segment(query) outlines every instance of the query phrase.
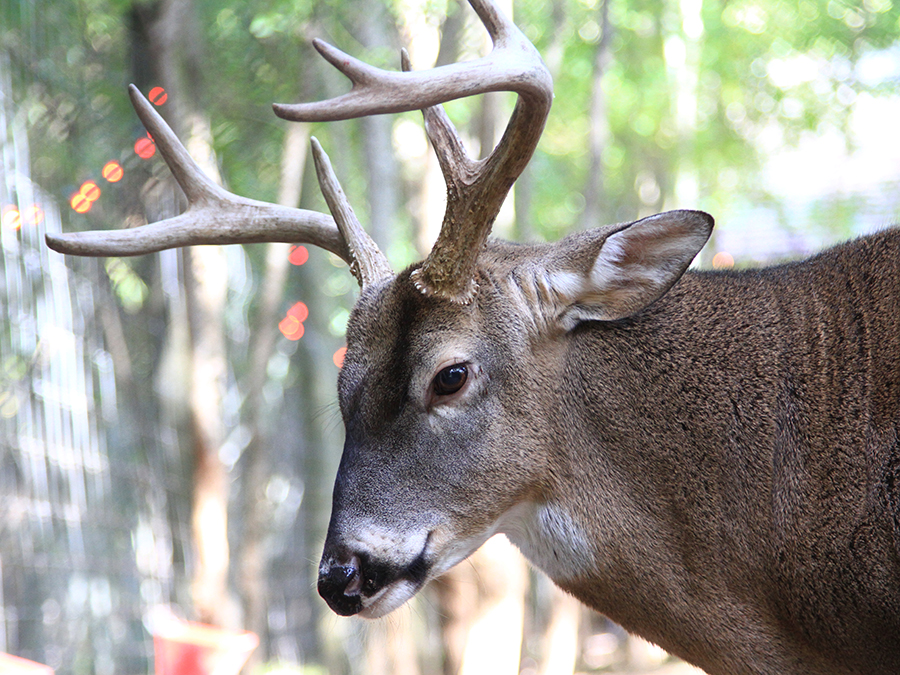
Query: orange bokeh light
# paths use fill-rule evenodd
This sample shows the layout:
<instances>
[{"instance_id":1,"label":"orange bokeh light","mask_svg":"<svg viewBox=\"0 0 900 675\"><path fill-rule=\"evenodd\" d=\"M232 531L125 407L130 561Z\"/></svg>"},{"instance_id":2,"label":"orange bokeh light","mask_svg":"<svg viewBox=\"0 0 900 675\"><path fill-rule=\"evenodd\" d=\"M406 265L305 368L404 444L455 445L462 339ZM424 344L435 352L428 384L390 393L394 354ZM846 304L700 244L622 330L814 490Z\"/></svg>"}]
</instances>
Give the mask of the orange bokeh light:
<instances>
[{"instance_id":1,"label":"orange bokeh light","mask_svg":"<svg viewBox=\"0 0 900 675\"><path fill-rule=\"evenodd\" d=\"M295 316L288 315L279 322L279 331L289 340L295 341L300 339L303 335L305 331L302 321L298 320Z\"/></svg>"},{"instance_id":2,"label":"orange bokeh light","mask_svg":"<svg viewBox=\"0 0 900 675\"><path fill-rule=\"evenodd\" d=\"M119 162L112 160L105 164L102 170L102 175L108 182L113 183L117 182L122 179L124 171Z\"/></svg>"},{"instance_id":3,"label":"orange bokeh light","mask_svg":"<svg viewBox=\"0 0 900 675\"><path fill-rule=\"evenodd\" d=\"M3 208L2 217L0 217L0 222L4 228L14 230L20 230L22 223L22 217L20 212L16 206L12 205L9 205Z\"/></svg>"},{"instance_id":4,"label":"orange bokeh light","mask_svg":"<svg viewBox=\"0 0 900 675\"><path fill-rule=\"evenodd\" d=\"M167 94L164 88L158 86L152 88L149 93L148 97L151 102L155 105L159 106L164 104L167 100Z\"/></svg>"},{"instance_id":5,"label":"orange bokeh light","mask_svg":"<svg viewBox=\"0 0 900 675\"><path fill-rule=\"evenodd\" d=\"M143 159L149 159L153 157L156 151L155 142L149 137L140 137L135 143L134 150L137 155Z\"/></svg>"},{"instance_id":6,"label":"orange bokeh light","mask_svg":"<svg viewBox=\"0 0 900 675\"><path fill-rule=\"evenodd\" d=\"M76 192L71 196L70 203L72 209L79 213L86 213L92 208L92 201L88 199L85 195L80 192Z\"/></svg>"},{"instance_id":7,"label":"orange bokeh light","mask_svg":"<svg viewBox=\"0 0 900 675\"><path fill-rule=\"evenodd\" d=\"M333 362L338 368L342 368L347 349L346 347L341 347L334 353L333 358Z\"/></svg>"},{"instance_id":8,"label":"orange bokeh light","mask_svg":"<svg viewBox=\"0 0 900 675\"><path fill-rule=\"evenodd\" d=\"M290 247L289 262L294 265L303 265L309 259L309 253L305 246L300 245Z\"/></svg>"},{"instance_id":9,"label":"orange bokeh light","mask_svg":"<svg viewBox=\"0 0 900 675\"><path fill-rule=\"evenodd\" d=\"M734 267L735 261L732 255L724 251L720 251L715 254L712 260L712 266L716 269L730 269Z\"/></svg>"},{"instance_id":10,"label":"orange bokeh light","mask_svg":"<svg viewBox=\"0 0 900 675\"><path fill-rule=\"evenodd\" d=\"M88 180L83 183L79 191L89 202L93 202L100 198L101 191L98 185L93 180Z\"/></svg>"}]
</instances>

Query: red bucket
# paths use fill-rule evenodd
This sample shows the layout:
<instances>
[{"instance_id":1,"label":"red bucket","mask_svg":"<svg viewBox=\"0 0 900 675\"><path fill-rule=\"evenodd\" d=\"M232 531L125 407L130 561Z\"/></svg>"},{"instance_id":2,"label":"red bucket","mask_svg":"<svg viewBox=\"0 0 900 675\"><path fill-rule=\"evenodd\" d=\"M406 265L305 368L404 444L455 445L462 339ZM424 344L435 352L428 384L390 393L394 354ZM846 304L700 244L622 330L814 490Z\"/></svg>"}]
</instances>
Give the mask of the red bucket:
<instances>
[{"instance_id":1,"label":"red bucket","mask_svg":"<svg viewBox=\"0 0 900 675\"><path fill-rule=\"evenodd\" d=\"M7 654L0 653L0 672L4 675L53 675L54 671L51 667L18 657Z\"/></svg>"},{"instance_id":2,"label":"red bucket","mask_svg":"<svg viewBox=\"0 0 900 675\"><path fill-rule=\"evenodd\" d=\"M257 634L247 631L232 631L209 625L185 621L170 616L167 620L158 622L153 626L154 638L155 675L237 675L259 643Z\"/></svg>"}]
</instances>

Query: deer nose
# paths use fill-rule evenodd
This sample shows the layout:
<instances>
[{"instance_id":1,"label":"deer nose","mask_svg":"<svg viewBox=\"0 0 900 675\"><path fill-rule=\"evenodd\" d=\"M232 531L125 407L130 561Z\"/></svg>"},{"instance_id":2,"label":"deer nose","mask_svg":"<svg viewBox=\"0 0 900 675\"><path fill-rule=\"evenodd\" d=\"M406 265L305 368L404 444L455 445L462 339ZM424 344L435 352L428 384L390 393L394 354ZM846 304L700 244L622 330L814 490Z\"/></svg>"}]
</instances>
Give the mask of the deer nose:
<instances>
[{"instance_id":1,"label":"deer nose","mask_svg":"<svg viewBox=\"0 0 900 675\"><path fill-rule=\"evenodd\" d=\"M358 613L362 608L362 599L360 593L363 581L363 574L359 558L353 554L347 562L330 561L322 565L319 572L317 587L319 593L333 611L342 616L350 616Z\"/></svg>"}]
</instances>

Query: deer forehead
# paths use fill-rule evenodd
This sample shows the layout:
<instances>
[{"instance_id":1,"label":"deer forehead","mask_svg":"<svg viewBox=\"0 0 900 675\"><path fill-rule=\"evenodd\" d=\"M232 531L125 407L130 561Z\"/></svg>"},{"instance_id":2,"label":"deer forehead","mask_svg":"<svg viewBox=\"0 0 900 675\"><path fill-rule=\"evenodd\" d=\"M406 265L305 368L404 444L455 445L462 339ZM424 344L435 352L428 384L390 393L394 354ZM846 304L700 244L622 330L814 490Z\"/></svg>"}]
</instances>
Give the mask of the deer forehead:
<instances>
[{"instance_id":1,"label":"deer forehead","mask_svg":"<svg viewBox=\"0 0 900 675\"><path fill-rule=\"evenodd\" d=\"M473 301L467 304L426 296L417 290L406 274L402 274L383 286L360 297L348 323L348 350L347 355L350 365L361 365L370 370L392 369L397 367L398 357L415 369L432 370L445 361L473 359L483 355L487 343L506 340L512 318L503 308L497 290L491 286L481 289Z\"/></svg>"},{"instance_id":2,"label":"deer forehead","mask_svg":"<svg viewBox=\"0 0 900 675\"><path fill-rule=\"evenodd\" d=\"M347 331L347 351L339 381L339 392L343 403L355 398L383 395L396 404L410 392L409 387L423 388L438 369L456 363L466 363L475 360L482 351L479 346L484 338L480 326L480 311L476 304L462 305L427 297L414 288L407 275L402 274L378 288L364 291L351 315Z\"/></svg>"}]
</instances>

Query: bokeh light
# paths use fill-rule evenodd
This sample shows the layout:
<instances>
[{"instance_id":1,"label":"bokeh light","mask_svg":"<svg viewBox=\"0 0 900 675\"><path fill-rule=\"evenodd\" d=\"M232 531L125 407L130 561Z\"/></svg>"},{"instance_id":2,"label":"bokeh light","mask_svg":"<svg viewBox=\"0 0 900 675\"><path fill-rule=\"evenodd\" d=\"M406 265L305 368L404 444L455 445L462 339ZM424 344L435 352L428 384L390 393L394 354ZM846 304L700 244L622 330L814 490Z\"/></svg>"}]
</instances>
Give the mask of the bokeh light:
<instances>
[{"instance_id":1,"label":"bokeh light","mask_svg":"<svg viewBox=\"0 0 900 675\"><path fill-rule=\"evenodd\" d=\"M297 302L288 310L287 315L295 318L302 323L307 319L309 314L307 306L302 302Z\"/></svg>"},{"instance_id":2,"label":"bokeh light","mask_svg":"<svg viewBox=\"0 0 900 675\"><path fill-rule=\"evenodd\" d=\"M25 226L30 226L39 225L44 219L45 215L41 207L36 204L33 204L22 211L22 221Z\"/></svg>"},{"instance_id":3,"label":"bokeh light","mask_svg":"<svg viewBox=\"0 0 900 675\"><path fill-rule=\"evenodd\" d=\"M287 311L286 315L279 323L279 331L288 339L294 341L299 340L303 335L305 331L303 323L308 317L309 314L307 306L302 302L297 302Z\"/></svg>"},{"instance_id":4,"label":"bokeh light","mask_svg":"<svg viewBox=\"0 0 900 675\"><path fill-rule=\"evenodd\" d=\"M12 205L8 205L3 208L0 218L0 222L4 229L19 230L22 224L22 217L20 212L16 206Z\"/></svg>"},{"instance_id":5,"label":"bokeh light","mask_svg":"<svg viewBox=\"0 0 900 675\"><path fill-rule=\"evenodd\" d=\"M152 88L149 93L148 98L154 105L159 106L164 104L167 100L167 94L164 88L158 86Z\"/></svg>"},{"instance_id":6,"label":"bokeh light","mask_svg":"<svg viewBox=\"0 0 900 675\"><path fill-rule=\"evenodd\" d=\"M75 192L70 199L70 204L73 210L74 210L78 213L86 213L92 208L92 201L88 200L81 192Z\"/></svg>"},{"instance_id":7,"label":"bokeh light","mask_svg":"<svg viewBox=\"0 0 900 675\"><path fill-rule=\"evenodd\" d=\"M93 180L88 180L83 183L79 191L88 201L93 202L100 198L101 191L98 185Z\"/></svg>"},{"instance_id":8,"label":"bokeh light","mask_svg":"<svg viewBox=\"0 0 900 675\"><path fill-rule=\"evenodd\" d=\"M122 166L116 160L111 160L105 164L102 170L102 175L108 182L113 183L117 182L121 180L124 172Z\"/></svg>"},{"instance_id":9,"label":"bokeh light","mask_svg":"<svg viewBox=\"0 0 900 675\"><path fill-rule=\"evenodd\" d=\"M303 265L309 259L309 253L305 246L300 245L290 247L289 262L294 265Z\"/></svg>"},{"instance_id":10,"label":"bokeh light","mask_svg":"<svg viewBox=\"0 0 900 675\"><path fill-rule=\"evenodd\" d=\"M101 191L98 185L92 180L88 180L83 183L78 192L74 193L70 198L70 206L78 213L85 213L89 211L94 203L101 196Z\"/></svg>"},{"instance_id":11,"label":"bokeh light","mask_svg":"<svg viewBox=\"0 0 900 675\"><path fill-rule=\"evenodd\" d=\"M712 265L714 269L730 269L734 267L735 262L733 256L729 253L722 251L715 254L712 260Z\"/></svg>"},{"instance_id":12,"label":"bokeh light","mask_svg":"<svg viewBox=\"0 0 900 675\"><path fill-rule=\"evenodd\" d=\"M279 331L289 340L295 341L300 339L303 335L305 330L302 322L295 317L290 315L288 315L279 322Z\"/></svg>"},{"instance_id":13,"label":"bokeh light","mask_svg":"<svg viewBox=\"0 0 900 675\"><path fill-rule=\"evenodd\" d=\"M342 368L345 356L347 349L346 347L341 347L334 353L333 358L333 362L338 368Z\"/></svg>"},{"instance_id":14,"label":"bokeh light","mask_svg":"<svg viewBox=\"0 0 900 675\"><path fill-rule=\"evenodd\" d=\"M155 155L156 149L154 141L149 136L142 137L137 140L134 145L134 151L141 159L150 159Z\"/></svg>"}]
</instances>

